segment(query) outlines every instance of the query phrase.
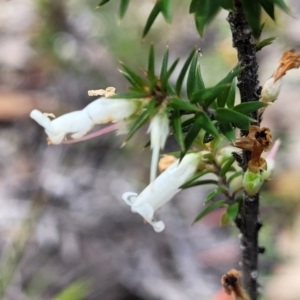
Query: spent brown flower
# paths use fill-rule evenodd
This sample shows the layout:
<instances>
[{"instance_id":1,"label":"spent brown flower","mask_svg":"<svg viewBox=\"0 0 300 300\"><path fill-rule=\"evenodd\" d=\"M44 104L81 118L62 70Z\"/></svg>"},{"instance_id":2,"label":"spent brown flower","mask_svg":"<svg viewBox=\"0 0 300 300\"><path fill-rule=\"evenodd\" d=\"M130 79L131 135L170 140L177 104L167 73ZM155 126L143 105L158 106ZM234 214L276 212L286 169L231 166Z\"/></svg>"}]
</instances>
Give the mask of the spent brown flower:
<instances>
[{"instance_id":1,"label":"spent brown flower","mask_svg":"<svg viewBox=\"0 0 300 300\"><path fill-rule=\"evenodd\" d=\"M237 300L250 300L250 298L242 287L240 281L241 276L241 272L240 272L235 269L232 269L223 275L221 279L221 283L223 287L225 292L229 295L235 294L234 295Z\"/></svg>"}]
</instances>

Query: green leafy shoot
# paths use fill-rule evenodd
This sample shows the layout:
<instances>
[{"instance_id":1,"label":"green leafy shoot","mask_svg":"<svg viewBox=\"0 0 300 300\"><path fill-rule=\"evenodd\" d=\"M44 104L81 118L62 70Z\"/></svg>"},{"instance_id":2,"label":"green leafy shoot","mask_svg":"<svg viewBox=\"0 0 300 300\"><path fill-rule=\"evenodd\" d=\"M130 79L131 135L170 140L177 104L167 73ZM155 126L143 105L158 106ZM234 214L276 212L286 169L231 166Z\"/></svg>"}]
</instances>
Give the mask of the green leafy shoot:
<instances>
[{"instance_id":1,"label":"green leafy shoot","mask_svg":"<svg viewBox=\"0 0 300 300\"><path fill-rule=\"evenodd\" d=\"M205 216L216 209L224 207L225 203L223 200L220 200L208 206L197 215L192 224L196 223L197 222L203 218Z\"/></svg>"}]
</instances>

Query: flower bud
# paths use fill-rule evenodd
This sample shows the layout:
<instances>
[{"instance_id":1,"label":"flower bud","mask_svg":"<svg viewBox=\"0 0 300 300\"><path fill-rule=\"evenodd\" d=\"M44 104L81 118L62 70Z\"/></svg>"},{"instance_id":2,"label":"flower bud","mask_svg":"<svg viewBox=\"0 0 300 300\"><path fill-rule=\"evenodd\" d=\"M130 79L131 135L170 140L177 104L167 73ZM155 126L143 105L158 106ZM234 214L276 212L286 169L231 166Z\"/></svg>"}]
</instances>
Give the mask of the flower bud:
<instances>
[{"instance_id":1,"label":"flower bud","mask_svg":"<svg viewBox=\"0 0 300 300\"><path fill-rule=\"evenodd\" d=\"M253 196L257 193L258 193L264 181L263 176L263 172L264 171L255 173L248 170L247 170L244 175L243 180L243 187L246 192L251 196Z\"/></svg>"}]
</instances>

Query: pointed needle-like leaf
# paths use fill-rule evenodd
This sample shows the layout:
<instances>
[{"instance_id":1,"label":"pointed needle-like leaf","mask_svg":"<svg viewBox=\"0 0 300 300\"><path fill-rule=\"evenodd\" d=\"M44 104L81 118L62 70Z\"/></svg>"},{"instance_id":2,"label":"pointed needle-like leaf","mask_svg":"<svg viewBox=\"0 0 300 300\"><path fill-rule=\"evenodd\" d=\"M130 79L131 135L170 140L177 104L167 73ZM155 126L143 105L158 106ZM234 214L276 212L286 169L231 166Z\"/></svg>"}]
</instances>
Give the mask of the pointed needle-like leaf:
<instances>
[{"instance_id":1,"label":"pointed needle-like leaf","mask_svg":"<svg viewBox=\"0 0 300 300\"><path fill-rule=\"evenodd\" d=\"M125 143L129 140L140 127L143 126L152 115L154 111L155 107L155 99L151 100L146 109L137 119L131 128L126 138Z\"/></svg>"},{"instance_id":2,"label":"pointed needle-like leaf","mask_svg":"<svg viewBox=\"0 0 300 300\"><path fill-rule=\"evenodd\" d=\"M124 17L129 5L130 0L120 0L120 4L119 15L120 19L124 19L122 18Z\"/></svg>"},{"instance_id":3,"label":"pointed needle-like leaf","mask_svg":"<svg viewBox=\"0 0 300 300\"><path fill-rule=\"evenodd\" d=\"M161 6L159 1L157 1L152 10L146 22L146 24L143 31L142 37L144 38L147 34L152 26L154 22L161 10Z\"/></svg>"},{"instance_id":4,"label":"pointed needle-like leaf","mask_svg":"<svg viewBox=\"0 0 300 300\"><path fill-rule=\"evenodd\" d=\"M223 200L219 200L221 201L218 201L208 206L198 214L196 218L194 220L192 224L196 223L197 222L205 216L214 210L218 208L224 207L225 202Z\"/></svg>"},{"instance_id":5,"label":"pointed needle-like leaf","mask_svg":"<svg viewBox=\"0 0 300 300\"><path fill-rule=\"evenodd\" d=\"M176 92L177 95L180 96L181 92L182 85L184 80L184 78L188 69L195 54L196 49L193 49L186 60L184 64L177 80L175 88Z\"/></svg>"}]
</instances>

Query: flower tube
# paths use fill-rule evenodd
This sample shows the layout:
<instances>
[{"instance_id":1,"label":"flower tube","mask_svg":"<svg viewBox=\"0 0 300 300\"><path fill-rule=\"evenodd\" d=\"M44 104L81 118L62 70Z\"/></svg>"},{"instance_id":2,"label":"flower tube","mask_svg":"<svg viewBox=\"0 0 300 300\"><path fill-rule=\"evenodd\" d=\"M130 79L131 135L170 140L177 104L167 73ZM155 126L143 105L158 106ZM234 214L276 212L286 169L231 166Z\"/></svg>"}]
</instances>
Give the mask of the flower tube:
<instances>
[{"instance_id":1,"label":"flower tube","mask_svg":"<svg viewBox=\"0 0 300 300\"><path fill-rule=\"evenodd\" d=\"M156 232L164 231L165 225L163 221L157 221L154 216L156 210L157 210L171 200L175 194L176 194L180 191L180 187L194 175L197 169L199 163L202 157L202 152L197 153L192 153L185 155L185 156L180 163L178 159L162 173L139 194L130 192L123 193L122 199L131 207L132 212L140 214L149 224L151 224Z\"/></svg>"}]
</instances>

